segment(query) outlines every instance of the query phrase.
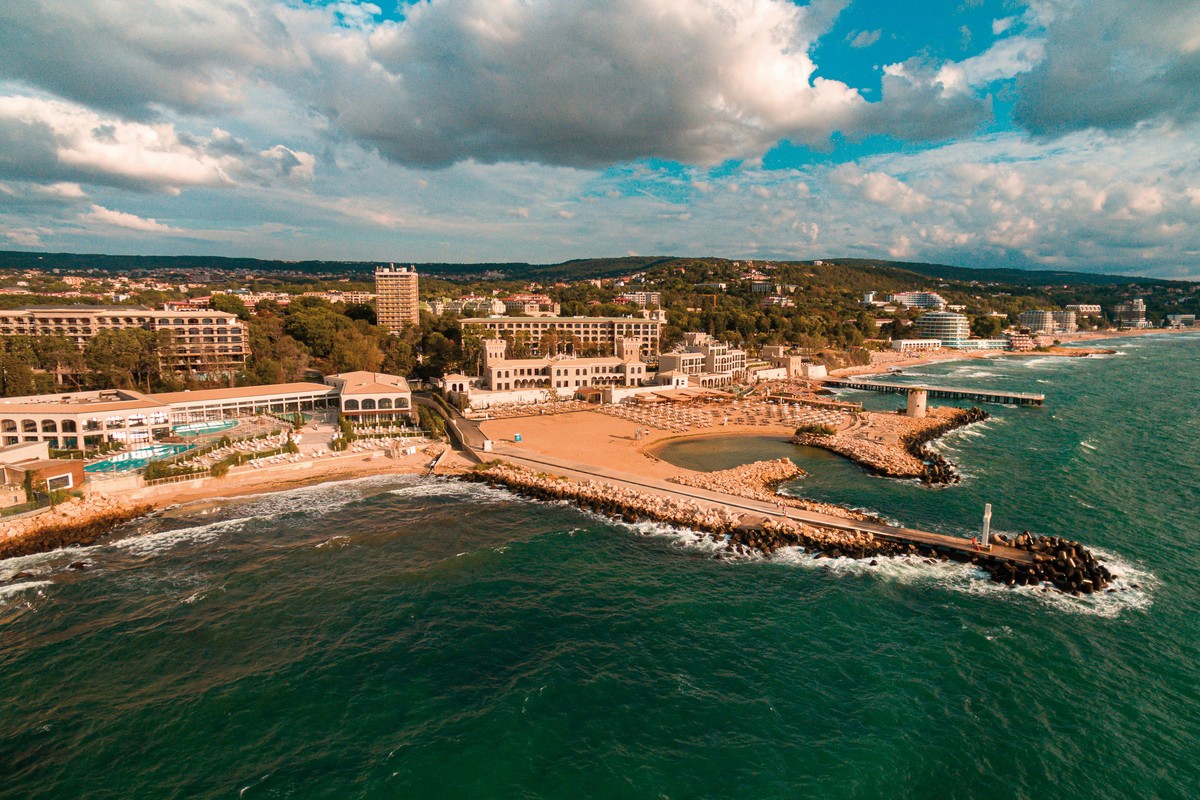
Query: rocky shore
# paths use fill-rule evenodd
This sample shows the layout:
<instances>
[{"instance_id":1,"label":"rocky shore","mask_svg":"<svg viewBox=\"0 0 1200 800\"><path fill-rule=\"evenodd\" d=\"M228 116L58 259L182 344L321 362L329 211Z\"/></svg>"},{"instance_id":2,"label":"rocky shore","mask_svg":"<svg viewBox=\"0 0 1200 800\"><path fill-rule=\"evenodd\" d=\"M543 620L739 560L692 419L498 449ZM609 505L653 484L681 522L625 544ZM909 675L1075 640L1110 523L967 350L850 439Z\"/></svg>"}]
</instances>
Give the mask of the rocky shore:
<instances>
[{"instance_id":1,"label":"rocky shore","mask_svg":"<svg viewBox=\"0 0 1200 800\"><path fill-rule=\"evenodd\" d=\"M683 501L648 492L633 490L594 480L576 481L493 461L463 475L464 479L484 482L535 500L571 502L579 508L630 522L653 521L694 530L710 537L718 557L770 556L783 547L797 547L818 557L872 559L883 557L913 556L978 564L995 581L1011 586L1036 584L1043 581L1066 593L1083 594L1104 590L1115 577L1078 544L1053 537L1033 537L1023 534L1008 545L1034 553L1034 564L1019 566L985 551L936 546L915 542L890 540L868 531L821 528L786 519L777 520L704 507L694 501Z\"/></svg>"},{"instance_id":2,"label":"rocky shore","mask_svg":"<svg viewBox=\"0 0 1200 800\"><path fill-rule=\"evenodd\" d=\"M782 458L774 461L763 461L715 472L682 475L667 479L673 483L773 503L781 503L789 507L860 521L882 521L857 511L837 505L777 494L777 487L784 482L802 477L807 473L788 458Z\"/></svg>"},{"instance_id":3,"label":"rocky shore","mask_svg":"<svg viewBox=\"0 0 1200 800\"><path fill-rule=\"evenodd\" d=\"M960 478L952 464L929 447L929 443L953 430L988 418L988 414L979 408L962 409L940 408L938 417L927 419L927 423L898 436L895 445L868 438L864 429L853 429L847 432L830 434L802 433L788 440L795 444L813 446L838 453L883 476L907 479L916 478L927 484L948 484L957 482Z\"/></svg>"},{"instance_id":4,"label":"rocky shore","mask_svg":"<svg viewBox=\"0 0 1200 800\"><path fill-rule=\"evenodd\" d=\"M0 522L0 559L29 555L70 546L79 546L92 544L115 527L150 511L151 506L131 506L102 495L90 494L83 498L60 504L56 509L36 515Z\"/></svg>"}]
</instances>

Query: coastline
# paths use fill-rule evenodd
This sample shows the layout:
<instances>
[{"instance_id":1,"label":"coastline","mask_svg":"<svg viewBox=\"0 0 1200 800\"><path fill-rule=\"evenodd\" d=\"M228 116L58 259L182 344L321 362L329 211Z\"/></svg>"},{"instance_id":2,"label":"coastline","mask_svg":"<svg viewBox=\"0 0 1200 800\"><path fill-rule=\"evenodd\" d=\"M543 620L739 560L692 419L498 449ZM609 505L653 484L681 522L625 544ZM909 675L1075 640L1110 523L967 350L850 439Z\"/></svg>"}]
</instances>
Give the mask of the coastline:
<instances>
[{"instance_id":1,"label":"coastline","mask_svg":"<svg viewBox=\"0 0 1200 800\"><path fill-rule=\"evenodd\" d=\"M902 369L942 362L988 360L1000 358L1043 357L1083 357L1094 354L1107 354L1115 352L1109 348L1087 349L1072 346L1080 343L1120 338L1144 336L1158 334L1186 334L1190 329L1178 329L1151 328L1136 330L1091 332L1063 335L1059 337L1063 345L1041 351L990 351L978 352L942 350L932 353L870 364L833 370L828 373L832 377L846 377L885 374L893 369Z\"/></svg>"},{"instance_id":2,"label":"coastline","mask_svg":"<svg viewBox=\"0 0 1200 800\"><path fill-rule=\"evenodd\" d=\"M12 519L0 520L0 559L45 552L66 546L93 544L119 526L144 515L165 509L191 506L242 497L270 494L318 484L346 481L378 475L427 473L432 457L420 453L396 460L382 455L355 455L315 462L258 470L247 467L220 478L207 478L140 489L129 493L111 494L96 486L83 497L61 504L57 508ZM461 474L470 464L460 455L452 452L439 464L436 474Z\"/></svg>"}]
</instances>

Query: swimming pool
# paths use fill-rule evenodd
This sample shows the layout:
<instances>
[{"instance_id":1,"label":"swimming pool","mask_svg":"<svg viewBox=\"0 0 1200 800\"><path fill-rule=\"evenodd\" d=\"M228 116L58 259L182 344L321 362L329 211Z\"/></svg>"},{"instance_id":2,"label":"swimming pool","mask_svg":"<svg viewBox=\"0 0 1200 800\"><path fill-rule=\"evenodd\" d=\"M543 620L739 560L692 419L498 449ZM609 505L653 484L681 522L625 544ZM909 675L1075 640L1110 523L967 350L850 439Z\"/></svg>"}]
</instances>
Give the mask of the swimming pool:
<instances>
[{"instance_id":1,"label":"swimming pool","mask_svg":"<svg viewBox=\"0 0 1200 800\"><path fill-rule=\"evenodd\" d=\"M112 456L84 467L86 473L110 473L123 472L144 468L150 461L159 460L193 448L193 445L173 444L154 444Z\"/></svg>"},{"instance_id":2,"label":"swimming pool","mask_svg":"<svg viewBox=\"0 0 1200 800\"><path fill-rule=\"evenodd\" d=\"M199 435L223 431L233 427L239 423L235 420L218 420L214 421L199 422L173 426L173 433L183 436Z\"/></svg>"}]
</instances>

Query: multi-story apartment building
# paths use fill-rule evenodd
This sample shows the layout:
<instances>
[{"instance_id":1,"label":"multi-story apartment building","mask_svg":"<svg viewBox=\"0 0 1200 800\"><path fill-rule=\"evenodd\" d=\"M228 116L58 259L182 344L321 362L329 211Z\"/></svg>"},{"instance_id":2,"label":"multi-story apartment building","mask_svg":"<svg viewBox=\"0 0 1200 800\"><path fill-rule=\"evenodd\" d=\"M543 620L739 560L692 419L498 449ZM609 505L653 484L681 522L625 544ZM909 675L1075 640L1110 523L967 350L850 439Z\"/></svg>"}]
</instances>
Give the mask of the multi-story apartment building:
<instances>
[{"instance_id":1,"label":"multi-story apartment building","mask_svg":"<svg viewBox=\"0 0 1200 800\"><path fill-rule=\"evenodd\" d=\"M1018 321L1021 327L1028 328L1032 334L1075 333L1078 329L1076 312L1070 310L1064 311L1032 310L1021 312L1018 316Z\"/></svg>"},{"instance_id":2,"label":"multi-story apartment building","mask_svg":"<svg viewBox=\"0 0 1200 800\"><path fill-rule=\"evenodd\" d=\"M392 264L375 268L376 312L378 324L393 333L401 332L405 325L419 325L419 309L418 276L414 268L408 267L398 267Z\"/></svg>"},{"instance_id":3,"label":"multi-story apartment building","mask_svg":"<svg viewBox=\"0 0 1200 800\"><path fill-rule=\"evenodd\" d=\"M943 347L954 348L962 347L969 338L970 334L970 326L968 318L964 315L952 312L936 311L924 314L915 321L915 327L921 338L940 340Z\"/></svg>"},{"instance_id":4,"label":"multi-story apartment building","mask_svg":"<svg viewBox=\"0 0 1200 800\"><path fill-rule=\"evenodd\" d=\"M675 350L659 356L659 373L677 372L696 377L702 386L727 385L737 379L746 369L747 360L745 351L715 339L706 333L698 332L684 333L684 340Z\"/></svg>"},{"instance_id":5,"label":"multi-story apartment building","mask_svg":"<svg viewBox=\"0 0 1200 800\"><path fill-rule=\"evenodd\" d=\"M130 307L65 306L61 307L31 307L0 311L0 336L24 335L31 336L63 335L82 349L99 331L137 328L170 334L168 346L160 352L160 367L168 371L207 374L224 374L237 371L243 367L249 354L247 327L233 314L208 310L169 311Z\"/></svg>"},{"instance_id":6,"label":"multi-story apartment building","mask_svg":"<svg viewBox=\"0 0 1200 800\"><path fill-rule=\"evenodd\" d=\"M438 315L449 313L472 316L499 316L504 314L506 309L503 302L493 297L473 295L467 295L456 299L446 298L431 299L428 303L428 307L432 314Z\"/></svg>"},{"instance_id":7,"label":"multi-story apartment building","mask_svg":"<svg viewBox=\"0 0 1200 800\"><path fill-rule=\"evenodd\" d=\"M354 291L342 291L335 290L331 291L316 291L304 292L303 296L310 297L317 297L332 303L359 304L368 304L376 302L376 295L370 292Z\"/></svg>"},{"instance_id":8,"label":"multi-story apartment building","mask_svg":"<svg viewBox=\"0 0 1200 800\"><path fill-rule=\"evenodd\" d=\"M1143 328L1147 326L1145 301L1140 298L1136 298L1129 303L1114 305L1114 313L1119 326L1125 328Z\"/></svg>"},{"instance_id":9,"label":"multi-story apartment building","mask_svg":"<svg viewBox=\"0 0 1200 800\"><path fill-rule=\"evenodd\" d=\"M934 292L911 291L888 295L888 302L900 304L906 307L925 308L945 308L947 301L942 296Z\"/></svg>"},{"instance_id":10,"label":"multi-story apartment building","mask_svg":"<svg viewBox=\"0 0 1200 800\"><path fill-rule=\"evenodd\" d=\"M661 292L655 291L633 291L623 293L616 298L618 302L623 302L632 304L642 308L661 307Z\"/></svg>"},{"instance_id":11,"label":"multi-story apartment building","mask_svg":"<svg viewBox=\"0 0 1200 800\"><path fill-rule=\"evenodd\" d=\"M506 313L515 315L536 317L541 316L557 316L560 312L560 304L552 300L549 296L542 294L517 294L501 299Z\"/></svg>"},{"instance_id":12,"label":"multi-story apartment building","mask_svg":"<svg viewBox=\"0 0 1200 800\"><path fill-rule=\"evenodd\" d=\"M616 352L618 340L629 338L638 340L643 355L652 356L658 354L662 328L664 323L661 319L646 318L564 317L500 317L496 318L471 318L462 320L463 328L473 327L477 329L513 336L523 335L534 352L545 355L540 348L541 337L547 330L554 329L562 333L573 335L583 342L607 346L612 352Z\"/></svg>"},{"instance_id":13,"label":"multi-story apartment building","mask_svg":"<svg viewBox=\"0 0 1200 800\"><path fill-rule=\"evenodd\" d=\"M1100 304L1070 304L1065 307L1069 311L1074 311L1078 317L1098 317L1102 315L1102 310Z\"/></svg>"}]
</instances>

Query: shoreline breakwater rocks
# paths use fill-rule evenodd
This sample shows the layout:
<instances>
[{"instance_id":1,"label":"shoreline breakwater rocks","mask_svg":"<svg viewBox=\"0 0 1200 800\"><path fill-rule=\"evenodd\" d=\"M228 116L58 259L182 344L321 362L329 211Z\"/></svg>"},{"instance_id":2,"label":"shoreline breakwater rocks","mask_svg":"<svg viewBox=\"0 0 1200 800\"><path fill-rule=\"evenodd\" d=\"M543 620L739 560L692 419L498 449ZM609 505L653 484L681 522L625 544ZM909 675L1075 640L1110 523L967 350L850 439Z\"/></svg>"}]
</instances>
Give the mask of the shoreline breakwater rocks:
<instances>
[{"instance_id":1,"label":"shoreline breakwater rocks","mask_svg":"<svg viewBox=\"0 0 1200 800\"><path fill-rule=\"evenodd\" d=\"M1063 592L1085 594L1105 589L1114 577L1078 544L1051 537L1018 536L1013 542L999 541L1035 553L1032 565L1016 565L985 551L935 546L912 541L896 541L867 531L822 528L787 519L774 520L755 514L749 516L726 509L706 508L696 501L668 498L653 492L630 489L594 480L576 481L500 462L491 462L460 476L464 479L505 488L528 499L571 503L581 509L630 522L651 521L688 529L707 535L714 543L716 557L760 556L769 558L781 548L797 547L817 558L873 559L883 557L923 557L931 562L950 560L978 565L995 581L1011 586L1034 585L1044 580Z\"/></svg>"},{"instance_id":2,"label":"shoreline breakwater rocks","mask_svg":"<svg viewBox=\"0 0 1200 800\"><path fill-rule=\"evenodd\" d=\"M981 565L996 581L1011 586L1035 586L1047 582L1064 592L1077 596L1105 591L1116 591L1109 586L1117 577L1095 558L1093 554L1077 542L1057 537L1035 536L1026 531L1014 537L992 536L993 540L1011 547L1033 553L1034 563L1030 565L1016 564L1010 561L999 562L993 561Z\"/></svg>"},{"instance_id":3,"label":"shoreline breakwater rocks","mask_svg":"<svg viewBox=\"0 0 1200 800\"><path fill-rule=\"evenodd\" d=\"M102 495L88 495L81 499L61 504L56 509L32 516L9 520L0 520L0 559L36 554L66 547L90 545L119 525L150 512L151 506L129 506Z\"/></svg>"},{"instance_id":4,"label":"shoreline breakwater rocks","mask_svg":"<svg viewBox=\"0 0 1200 800\"><path fill-rule=\"evenodd\" d=\"M958 482L960 478L952 463L929 447L931 442L955 429L988 419L989 414L978 408L962 409L943 407L919 426L896 436L896 443L890 444L868 438L870 427L845 433L827 434L806 433L797 435L789 440L793 444L817 447L840 454L882 476L903 479L918 479L927 484L950 484ZM903 419L897 415L883 415L883 419L894 417L893 421Z\"/></svg>"}]
</instances>

